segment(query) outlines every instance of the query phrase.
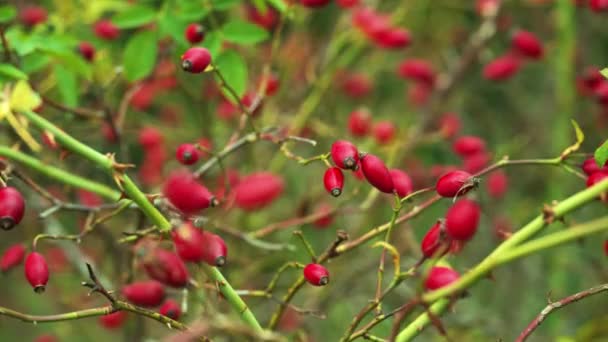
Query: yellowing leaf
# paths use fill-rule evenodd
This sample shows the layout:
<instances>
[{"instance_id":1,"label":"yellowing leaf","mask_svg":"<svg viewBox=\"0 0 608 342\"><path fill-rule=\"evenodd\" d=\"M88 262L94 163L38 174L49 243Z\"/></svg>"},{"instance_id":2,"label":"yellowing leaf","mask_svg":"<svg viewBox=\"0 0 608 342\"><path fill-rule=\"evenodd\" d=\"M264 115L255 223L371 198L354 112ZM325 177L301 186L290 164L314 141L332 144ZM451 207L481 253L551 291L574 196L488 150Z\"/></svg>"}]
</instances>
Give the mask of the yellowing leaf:
<instances>
[{"instance_id":1,"label":"yellowing leaf","mask_svg":"<svg viewBox=\"0 0 608 342\"><path fill-rule=\"evenodd\" d=\"M16 111L32 110L40 106L42 102L40 97L30 86L26 81L22 80L17 82L15 86L12 91L9 102L10 104L10 109Z\"/></svg>"}]
</instances>

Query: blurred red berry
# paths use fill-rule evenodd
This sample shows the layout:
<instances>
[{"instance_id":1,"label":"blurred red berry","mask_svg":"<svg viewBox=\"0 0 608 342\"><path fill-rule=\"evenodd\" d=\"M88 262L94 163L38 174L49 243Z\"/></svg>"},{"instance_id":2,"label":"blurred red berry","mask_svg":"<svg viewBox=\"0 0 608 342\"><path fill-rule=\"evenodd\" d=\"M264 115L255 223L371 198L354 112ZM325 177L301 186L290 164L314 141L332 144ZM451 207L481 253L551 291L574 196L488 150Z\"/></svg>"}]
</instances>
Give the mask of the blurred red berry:
<instances>
[{"instance_id":1,"label":"blurred red berry","mask_svg":"<svg viewBox=\"0 0 608 342\"><path fill-rule=\"evenodd\" d=\"M127 318L127 313L124 311L117 311L110 314L104 315L99 317L99 322L103 327L107 329L112 330L119 328L123 325Z\"/></svg>"},{"instance_id":2,"label":"blurred red berry","mask_svg":"<svg viewBox=\"0 0 608 342\"><path fill-rule=\"evenodd\" d=\"M368 95L371 91L373 87L372 82L369 77L363 74L359 73L350 73L345 75L341 83L341 87L344 93L348 96L356 99L364 97Z\"/></svg>"},{"instance_id":3,"label":"blurred red berry","mask_svg":"<svg viewBox=\"0 0 608 342\"><path fill-rule=\"evenodd\" d=\"M542 44L538 38L532 33L524 30L518 30L513 36L511 41L512 47L515 52L522 56L533 59L540 59L543 57L544 51Z\"/></svg>"},{"instance_id":4,"label":"blurred red berry","mask_svg":"<svg viewBox=\"0 0 608 342\"><path fill-rule=\"evenodd\" d=\"M383 145L390 143L394 139L397 130L395 126L392 122L384 120L386 121L380 121L375 124L373 128L373 134L375 139L378 144Z\"/></svg>"},{"instance_id":5,"label":"blurred red berry","mask_svg":"<svg viewBox=\"0 0 608 342\"><path fill-rule=\"evenodd\" d=\"M466 199L461 199L449 208L446 214L446 232L452 239L464 241L471 239L476 232L479 224L480 214L480 207L476 202Z\"/></svg>"},{"instance_id":6,"label":"blurred red berry","mask_svg":"<svg viewBox=\"0 0 608 342\"><path fill-rule=\"evenodd\" d=\"M490 196L494 198L502 198L506 192L508 188L508 180L505 172L501 170L498 170L493 172L488 176L487 181L487 189Z\"/></svg>"},{"instance_id":7,"label":"blurred red berry","mask_svg":"<svg viewBox=\"0 0 608 342\"><path fill-rule=\"evenodd\" d=\"M40 254L36 252L32 252L26 257L25 261L25 265L24 269L26 278L36 293L41 293L45 291L45 288L49 279L49 271L47 263L44 257Z\"/></svg>"},{"instance_id":8,"label":"blurred red berry","mask_svg":"<svg viewBox=\"0 0 608 342\"><path fill-rule=\"evenodd\" d=\"M436 187L436 191L440 196L449 198L463 195L469 191L472 187L472 175L465 171L458 170L454 170L446 173L437 180Z\"/></svg>"},{"instance_id":9,"label":"blurred red berry","mask_svg":"<svg viewBox=\"0 0 608 342\"><path fill-rule=\"evenodd\" d=\"M589 6L593 12L607 12L608 10L608 0L589 0Z\"/></svg>"},{"instance_id":10,"label":"blurred red berry","mask_svg":"<svg viewBox=\"0 0 608 342\"><path fill-rule=\"evenodd\" d=\"M439 266L434 266L429 272L424 284L427 290L435 290L448 285L454 282L459 279L459 273L450 268Z\"/></svg>"},{"instance_id":11,"label":"blurred red berry","mask_svg":"<svg viewBox=\"0 0 608 342\"><path fill-rule=\"evenodd\" d=\"M90 42L82 41L84 42L80 42L78 46L78 50L82 57L88 61L92 61L94 60L95 52L95 48Z\"/></svg>"},{"instance_id":12,"label":"blurred red berry","mask_svg":"<svg viewBox=\"0 0 608 342\"><path fill-rule=\"evenodd\" d=\"M140 281L125 285L122 289L122 295L130 302L136 305L147 307L154 307L161 304L165 297L165 291L163 285L159 282L155 280L150 280L148 281Z\"/></svg>"},{"instance_id":13,"label":"blurred red berry","mask_svg":"<svg viewBox=\"0 0 608 342\"><path fill-rule=\"evenodd\" d=\"M195 23L190 23L186 28L184 35L186 39L189 43L194 44L199 43L203 41L205 37L205 30L203 26L199 24Z\"/></svg>"},{"instance_id":14,"label":"blurred red berry","mask_svg":"<svg viewBox=\"0 0 608 342\"><path fill-rule=\"evenodd\" d=\"M283 192L285 185L281 176L268 172L257 172L244 177L234 189L235 199L235 203L239 208L250 211L259 209L268 206L278 198Z\"/></svg>"},{"instance_id":15,"label":"blurred red berry","mask_svg":"<svg viewBox=\"0 0 608 342\"><path fill-rule=\"evenodd\" d=\"M163 194L175 208L187 215L193 215L200 211L217 204L214 195L203 185L197 181L193 174L186 171L178 170L170 174L163 187Z\"/></svg>"},{"instance_id":16,"label":"blurred red berry","mask_svg":"<svg viewBox=\"0 0 608 342\"><path fill-rule=\"evenodd\" d=\"M336 167L331 167L326 170L324 174L324 178L323 180L325 188L330 195L337 197L342 193L342 189L344 184L344 176L340 168Z\"/></svg>"},{"instance_id":17,"label":"blurred red berry","mask_svg":"<svg viewBox=\"0 0 608 342\"><path fill-rule=\"evenodd\" d=\"M462 157L470 156L484 151L486 146L484 140L478 137L474 136L462 136L454 141L452 145L453 152Z\"/></svg>"},{"instance_id":18,"label":"blurred red berry","mask_svg":"<svg viewBox=\"0 0 608 342\"><path fill-rule=\"evenodd\" d=\"M326 286L329 282L329 273L325 267L319 264L312 263L307 265L306 265L303 271L304 277L306 281L315 286Z\"/></svg>"},{"instance_id":19,"label":"blurred red berry","mask_svg":"<svg viewBox=\"0 0 608 342\"><path fill-rule=\"evenodd\" d=\"M411 179L409 175L403 171L398 169L389 170L392 180L394 187L395 192L402 198L410 194L413 190L413 184Z\"/></svg>"},{"instance_id":20,"label":"blurred red berry","mask_svg":"<svg viewBox=\"0 0 608 342\"><path fill-rule=\"evenodd\" d=\"M348 127L350 134L356 137L361 137L365 136L369 133L372 122L370 112L364 109L360 109L352 112L351 113L348 120Z\"/></svg>"},{"instance_id":21,"label":"blurred red berry","mask_svg":"<svg viewBox=\"0 0 608 342\"><path fill-rule=\"evenodd\" d=\"M161 306L159 310L159 313L170 318L174 320L179 320L179 319L181 315L181 311L180 307L175 301L171 299L167 299Z\"/></svg>"},{"instance_id":22,"label":"blurred red berry","mask_svg":"<svg viewBox=\"0 0 608 342\"><path fill-rule=\"evenodd\" d=\"M367 154L362 157L360 162L362 171L367 181L374 187L382 192L387 193L392 193L394 190L394 186L393 181L391 175L386 166L382 160L376 156L371 154Z\"/></svg>"},{"instance_id":23,"label":"blurred red berry","mask_svg":"<svg viewBox=\"0 0 608 342\"><path fill-rule=\"evenodd\" d=\"M114 40L119 36L120 32L119 28L114 25L111 21L107 20L100 20L95 24L94 29L96 36L102 39L107 40Z\"/></svg>"},{"instance_id":24,"label":"blurred red berry","mask_svg":"<svg viewBox=\"0 0 608 342\"><path fill-rule=\"evenodd\" d=\"M403 78L408 79L425 84L426 85L431 86L434 84L436 75L434 70L432 66L426 61L421 59L409 59L401 63L398 68L398 74Z\"/></svg>"},{"instance_id":25,"label":"blurred red berry","mask_svg":"<svg viewBox=\"0 0 608 342\"><path fill-rule=\"evenodd\" d=\"M6 186L7 187L0 187L0 228L4 230L10 230L20 223L24 216L25 210L25 202L23 197L19 191L15 188Z\"/></svg>"},{"instance_id":26,"label":"blurred red berry","mask_svg":"<svg viewBox=\"0 0 608 342\"><path fill-rule=\"evenodd\" d=\"M19 14L19 18L22 23L27 26L34 26L38 24L44 23L47 19L48 15L47 11L44 7L29 5L31 6L24 7Z\"/></svg>"},{"instance_id":27,"label":"blurred red berry","mask_svg":"<svg viewBox=\"0 0 608 342\"><path fill-rule=\"evenodd\" d=\"M5 250L0 259L0 269L3 273L7 272L22 263L25 257L26 250L24 245L20 243L11 246Z\"/></svg>"},{"instance_id":28,"label":"blurred red berry","mask_svg":"<svg viewBox=\"0 0 608 342\"><path fill-rule=\"evenodd\" d=\"M176 151L176 158L181 164L186 165L193 165L198 161L199 157L199 152L195 145L186 143L179 145Z\"/></svg>"},{"instance_id":29,"label":"blurred red berry","mask_svg":"<svg viewBox=\"0 0 608 342\"><path fill-rule=\"evenodd\" d=\"M518 72L520 68L520 60L516 57L512 55L508 54L499 57L493 60L485 66L483 70L483 74L484 78L494 81L502 81L506 80L510 78Z\"/></svg>"}]
</instances>

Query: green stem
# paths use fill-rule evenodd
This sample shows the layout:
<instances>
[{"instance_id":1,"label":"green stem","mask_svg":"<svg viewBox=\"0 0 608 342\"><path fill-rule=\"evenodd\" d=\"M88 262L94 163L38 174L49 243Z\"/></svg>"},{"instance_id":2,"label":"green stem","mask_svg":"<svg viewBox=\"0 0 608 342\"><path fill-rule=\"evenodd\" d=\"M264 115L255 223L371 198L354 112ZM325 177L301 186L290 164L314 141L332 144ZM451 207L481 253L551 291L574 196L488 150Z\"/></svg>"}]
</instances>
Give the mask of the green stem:
<instances>
[{"instance_id":1,"label":"green stem","mask_svg":"<svg viewBox=\"0 0 608 342\"><path fill-rule=\"evenodd\" d=\"M429 314L425 312L420 315L404 329L396 336L395 342L405 342L411 340L423 331L424 327L426 327L431 321ZM429 309L433 314L438 315L442 313L448 306L450 301L446 299L441 299L434 303Z\"/></svg>"},{"instance_id":2,"label":"green stem","mask_svg":"<svg viewBox=\"0 0 608 342\"><path fill-rule=\"evenodd\" d=\"M95 193L110 200L115 201L119 200L121 196L120 192L114 190L107 186L73 174L53 166L51 166L39 160L21 152L10 148L6 146L0 146L0 155L9 159L15 161L52 179L57 180L69 185Z\"/></svg>"},{"instance_id":3,"label":"green stem","mask_svg":"<svg viewBox=\"0 0 608 342\"><path fill-rule=\"evenodd\" d=\"M32 123L42 129L49 131L54 134L57 141L64 147L80 155L102 167L108 171L112 177L118 175L113 160L73 138L47 120L30 111L25 111L21 113L28 118ZM216 268L204 265L204 270L211 279L220 285L219 287L221 292L234 309L240 313L244 321L256 331L263 331L255 317L235 291L230 284ZM171 230L171 224L153 205L129 177L125 174L119 174L124 193L131 198L151 221L158 226L161 231L167 232Z\"/></svg>"}]
</instances>

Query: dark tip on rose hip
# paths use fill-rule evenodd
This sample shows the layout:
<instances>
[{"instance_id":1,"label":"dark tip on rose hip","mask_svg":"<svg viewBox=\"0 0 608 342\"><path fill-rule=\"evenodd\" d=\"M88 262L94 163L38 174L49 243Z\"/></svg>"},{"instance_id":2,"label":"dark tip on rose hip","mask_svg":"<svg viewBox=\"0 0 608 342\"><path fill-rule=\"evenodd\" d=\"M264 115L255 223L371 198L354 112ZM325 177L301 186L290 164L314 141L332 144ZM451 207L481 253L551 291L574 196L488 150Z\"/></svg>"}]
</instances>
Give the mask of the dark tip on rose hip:
<instances>
[{"instance_id":1,"label":"dark tip on rose hip","mask_svg":"<svg viewBox=\"0 0 608 342\"><path fill-rule=\"evenodd\" d=\"M341 195L341 189L337 188L335 188L331 190L331 192L332 196L337 197Z\"/></svg>"},{"instance_id":2,"label":"dark tip on rose hip","mask_svg":"<svg viewBox=\"0 0 608 342\"><path fill-rule=\"evenodd\" d=\"M15 227L16 223L14 219L10 217L1 217L0 220L0 228L7 231L10 230L11 230Z\"/></svg>"},{"instance_id":3,"label":"dark tip on rose hip","mask_svg":"<svg viewBox=\"0 0 608 342\"><path fill-rule=\"evenodd\" d=\"M210 201L210 206L212 207L216 207L220 205L220 201L215 197L212 197Z\"/></svg>"},{"instance_id":4,"label":"dark tip on rose hip","mask_svg":"<svg viewBox=\"0 0 608 342\"><path fill-rule=\"evenodd\" d=\"M324 276L326 277L321 277L319 281L319 285L321 286L325 286L325 285L329 284L329 277L328 277Z\"/></svg>"},{"instance_id":5,"label":"dark tip on rose hip","mask_svg":"<svg viewBox=\"0 0 608 342\"><path fill-rule=\"evenodd\" d=\"M39 294L41 294L45 292L45 285L38 285L34 287L34 291Z\"/></svg>"},{"instance_id":6,"label":"dark tip on rose hip","mask_svg":"<svg viewBox=\"0 0 608 342\"><path fill-rule=\"evenodd\" d=\"M226 257L224 256L220 256L215 259L215 266L217 267L221 267L225 265L226 263Z\"/></svg>"},{"instance_id":7,"label":"dark tip on rose hip","mask_svg":"<svg viewBox=\"0 0 608 342\"><path fill-rule=\"evenodd\" d=\"M188 60L183 60L182 63L182 69L186 71L190 71L192 68L192 62Z\"/></svg>"},{"instance_id":8,"label":"dark tip on rose hip","mask_svg":"<svg viewBox=\"0 0 608 342\"><path fill-rule=\"evenodd\" d=\"M346 157L343 162L345 167L349 169L353 169L357 166L356 163L355 159L351 157Z\"/></svg>"}]
</instances>

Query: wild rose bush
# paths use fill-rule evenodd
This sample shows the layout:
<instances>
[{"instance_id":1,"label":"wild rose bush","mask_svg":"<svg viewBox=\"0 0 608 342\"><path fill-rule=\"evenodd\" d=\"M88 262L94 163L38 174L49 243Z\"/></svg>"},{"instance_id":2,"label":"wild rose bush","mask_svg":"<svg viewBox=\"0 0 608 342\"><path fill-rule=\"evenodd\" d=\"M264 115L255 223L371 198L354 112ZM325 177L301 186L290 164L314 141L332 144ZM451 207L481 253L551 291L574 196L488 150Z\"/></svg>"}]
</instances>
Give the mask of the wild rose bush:
<instances>
[{"instance_id":1,"label":"wild rose bush","mask_svg":"<svg viewBox=\"0 0 608 342\"><path fill-rule=\"evenodd\" d=\"M608 145L604 144L608 102L607 59L603 47L607 1L410 1L366 2L358 0L226 0L180 1L10 1L0 6L0 84L0 206L2 290L0 306L2 340L67 341L71 340L264 341L397 341L446 339L456 341L514 340L602 340L606 274L602 260L608 252L606 205Z\"/></svg>"}]
</instances>

